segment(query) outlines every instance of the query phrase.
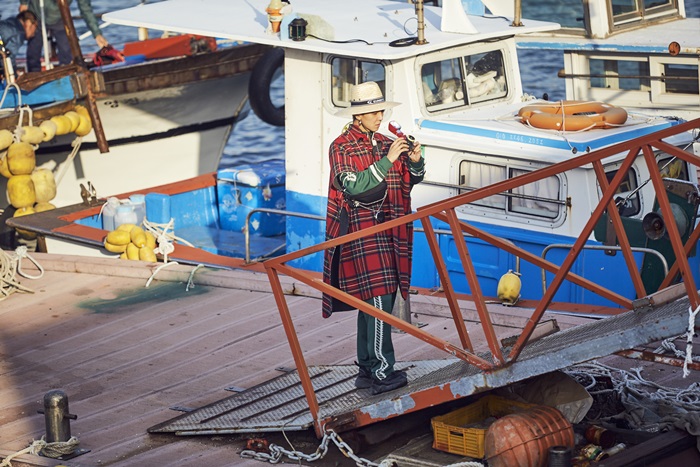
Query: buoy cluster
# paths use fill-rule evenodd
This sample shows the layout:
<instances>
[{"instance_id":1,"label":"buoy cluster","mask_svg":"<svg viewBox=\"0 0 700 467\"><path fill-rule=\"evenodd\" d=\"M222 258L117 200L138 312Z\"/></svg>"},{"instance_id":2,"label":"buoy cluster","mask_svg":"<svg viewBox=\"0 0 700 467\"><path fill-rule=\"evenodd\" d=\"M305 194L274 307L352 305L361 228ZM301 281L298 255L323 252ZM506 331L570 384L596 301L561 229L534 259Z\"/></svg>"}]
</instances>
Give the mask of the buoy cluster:
<instances>
[{"instance_id":1,"label":"buoy cluster","mask_svg":"<svg viewBox=\"0 0 700 467\"><path fill-rule=\"evenodd\" d=\"M104 246L107 251L114 253L121 253L120 258L122 259L148 261L149 262L158 262L154 250L156 246L156 241L153 234L134 224L123 224L108 233L104 240Z\"/></svg>"},{"instance_id":2,"label":"buoy cluster","mask_svg":"<svg viewBox=\"0 0 700 467\"><path fill-rule=\"evenodd\" d=\"M36 167L35 149L40 143L50 141L56 136L72 132L79 136L86 136L92 129L92 123L86 108L78 104L75 109L43 121L37 126L30 125L22 126L14 133L6 129L0 130L0 174L8 179L7 186L7 193L10 203L16 210L14 217L18 217L39 212L55 209L54 205L50 202L55 198L57 189L53 172L48 169ZM35 233L18 229L18 234L25 239L32 239L36 237Z\"/></svg>"}]
</instances>

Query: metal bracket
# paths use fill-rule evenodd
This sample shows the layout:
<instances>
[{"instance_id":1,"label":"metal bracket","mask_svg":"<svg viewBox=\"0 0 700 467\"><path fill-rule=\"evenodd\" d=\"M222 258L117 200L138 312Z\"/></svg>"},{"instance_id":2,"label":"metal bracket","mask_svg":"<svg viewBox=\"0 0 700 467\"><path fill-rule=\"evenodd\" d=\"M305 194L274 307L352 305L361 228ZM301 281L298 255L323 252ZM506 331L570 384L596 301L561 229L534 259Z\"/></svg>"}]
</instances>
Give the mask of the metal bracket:
<instances>
[{"instance_id":1,"label":"metal bracket","mask_svg":"<svg viewBox=\"0 0 700 467\"><path fill-rule=\"evenodd\" d=\"M87 183L87 189L81 182L80 186L81 190L80 195L83 200L83 204L87 206L91 206L98 205L99 203L95 188L89 180Z\"/></svg>"}]
</instances>

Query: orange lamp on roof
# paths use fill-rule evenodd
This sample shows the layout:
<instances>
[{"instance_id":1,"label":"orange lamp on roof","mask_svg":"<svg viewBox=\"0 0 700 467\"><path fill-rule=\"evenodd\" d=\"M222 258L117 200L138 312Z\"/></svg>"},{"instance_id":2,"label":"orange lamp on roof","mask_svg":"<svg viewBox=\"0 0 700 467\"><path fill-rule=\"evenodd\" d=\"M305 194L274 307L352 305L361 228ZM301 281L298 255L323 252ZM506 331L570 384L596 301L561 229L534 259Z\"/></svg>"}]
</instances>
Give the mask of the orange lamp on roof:
<instances>
[{"instance_id":1,"label":"orange lamp on roof","mask_svg":"<svg viewBox=\"0 0 700 467\"><path fill-rule=\"evenodd\" d=\"M280 30L280 25L283 18L281 12L283 5L281 0L271 0L271 1L266 10L271 27L273 33L278 33Z\"/></svg>"}]
</instances>

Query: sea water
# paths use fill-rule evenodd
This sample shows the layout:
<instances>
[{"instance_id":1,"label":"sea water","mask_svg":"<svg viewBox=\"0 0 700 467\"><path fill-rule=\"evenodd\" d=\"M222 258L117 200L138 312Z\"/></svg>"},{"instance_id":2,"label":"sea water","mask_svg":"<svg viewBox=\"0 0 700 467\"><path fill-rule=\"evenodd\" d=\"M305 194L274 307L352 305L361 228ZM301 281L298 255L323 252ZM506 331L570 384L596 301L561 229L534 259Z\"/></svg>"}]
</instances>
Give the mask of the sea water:
<instances>
[{"instance_id":1,"label":"sea water","mask_svg":"<svg viewBox=\"0 0 700 467\"><path fill-rule=\"evenodd\" d=\"M221 162L220 168L234 167L272 160L284 159L284 128L272 126L261 121L246 105L247 115L237 123L225 147ZM557 77L557 72L564 67L562 53L533 50L519 50L518 55L525 92L539 98L546 92L551 100L559 100L565 98L564 80ZM124 43L135 39L135 29L130 27L110 25L103 28L103 34L115 48L121 49ZM97 14L140 5L143 0L92 0L93 9ZM560 7L564 8L566 3L578 0L542 0L537 4L543 13L538 19L547 19L546 14ZM16 14L19 7L19 0L1 0L0 5L0 18L4 19ZM686 16L691 17L700 17L700 0L686 0ZM284 88L283 79L273 82L273 97L278 105L282 105ZM98 48L91 36L80 41L84 53L96 52ZM87 31L82 20L76 20L75 25L79 35ZM76 2L71 2L71 10L74 17L80 16ZM161 33L157 31L149 31L149 37L158 37Z\"/></svg>"}]
</instances>

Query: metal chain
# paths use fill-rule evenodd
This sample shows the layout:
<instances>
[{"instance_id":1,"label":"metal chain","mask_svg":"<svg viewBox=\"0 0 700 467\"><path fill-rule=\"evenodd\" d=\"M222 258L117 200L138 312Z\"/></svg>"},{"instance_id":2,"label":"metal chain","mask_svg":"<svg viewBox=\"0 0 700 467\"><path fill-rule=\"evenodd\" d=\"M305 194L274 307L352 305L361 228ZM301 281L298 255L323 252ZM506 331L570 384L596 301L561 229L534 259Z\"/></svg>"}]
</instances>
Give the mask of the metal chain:
<instances>
[{"instance_id":1,"label":"metal chain","mask_svg":"<svg viewBox=\"0 0 700 467\"><path fill-rule=\"evenodd\" d=\"M245 450L241 451L240 456L244 458L250 458L271 463L279 463L283 455L288 457L291 460L303 460L308 462L312 462L322 458L327 454L329 442L331 441L335 444L343 455L355 461L357 466L366 467L387 467L394 464L385 461L379 464L374 463L364 458L355 455L353 449L346 443L342 439L338 434L329 428L325 433L319 446L313 454L308 454L295 450L287 450L280 446L275 444L270 444L269 449L270 453L262 452L257 452L253 450Z\"/></svg>"}]
</instances>

